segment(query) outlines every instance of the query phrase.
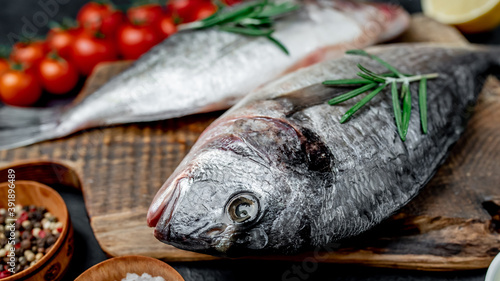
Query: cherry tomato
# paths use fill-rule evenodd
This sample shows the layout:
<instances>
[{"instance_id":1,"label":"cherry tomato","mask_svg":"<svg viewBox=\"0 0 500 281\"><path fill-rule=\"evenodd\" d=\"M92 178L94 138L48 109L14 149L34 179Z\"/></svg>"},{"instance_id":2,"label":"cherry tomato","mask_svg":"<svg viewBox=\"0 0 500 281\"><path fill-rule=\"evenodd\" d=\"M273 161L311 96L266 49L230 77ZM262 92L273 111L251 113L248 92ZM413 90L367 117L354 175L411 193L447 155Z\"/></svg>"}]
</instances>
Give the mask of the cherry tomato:
<instances>
[{"instance_id":1,"label":"cherry tomato","mask_svg":"<svg viewBox=\"0 0 500 281\"><path fill-rule=\"evenodd\" d=\"M167 10L171 12L175 16L179 18L183 23L195 21L196 20L196 16L194 13L200 5L208 1L204 0L169 0L167 3Z\"/></svg>"},{"instance_id":2,"label":"cherry tomato","mask_svg":"<svg viewBox=\"0 0 500 281\"><path fill-rule=\"evenodd\" d=\"M81 8L77 15L77 19L81 26L86 29L90 30L94 32L100 32L108 37L112 37L124 21L124 16L122 12L116 9L110 4L102 4L94 2L89 2Z\"/></svg>"},{"instance_id":3,"label":"cherry tomato","mask_svg":"<svg viewBox=\"0 0 500 281\"><path fill-rule=\"evenodd\" d=\"M50 55L40 62L38 69L39 80L41 83L44 89L51 93L56 94L64 94L68 92L73 89L76 85L78 81L79 77L76 67L63 58L56 56L52 56Z\"/></svg>"},{"instance_id":4,"label":"cherry tomato","mask_svg":"<svg viewBox=\"0 0 500 281\"><path fill-rule=\"evenodd\" d=\"M159 22L158 31L162 39L164 39L175 33L176 33L177 29L173 19L169 16L163 16Z\"/></svg>"},{"instance_id":5,"label":"cherry tomato","mask_svg":"<svg viewBox=\"0 0 500 281\"><path fill-rule=\"evenodd\" d=\"M7 60L3 59L0 58L0 75L4 73L5 72L10 69L10 68L9 64Z\"/></svg>"},{"instance_id":6,"label":"cherry tomato","mask_svg":"<svg viewBox=\"0 0 500 281\"><path fill-rule=\"evenodd\" d=\"M126 59L138 59L141 55L160 42L162 39L156 30L150 26L140 25L134 25L130 23L122 26L118 33L118 45L121 55Z\"/></svg>"},{"instance_id":7,"label":"cherry tomato","mask_svg":"<svg viewBox=\"0 0 500 281\"><path fill-rule=\"evenodd\" d=\"M47 44L49 49L57 52L58 55L64 58L69 59L71 52L71 45L74 40L79 31L80 33L80 29L70 29L54 28L49 31L47 39Z\"/></svg>"},{"instance_id":8,"label":"cherry tomato","mask_svg":"<svg viewBox=\"0 0 500 281\"><path fill-rule=\"evenodd\" d=\"M28 106L34 104L40 97L42 93L42 90L34 73L30 71L26 71L10 69L0 76L0 97L3 102L10 105L19 106Z\"/></svg>"},{"instance_id":9,"label":"cherry tomato","mask_svg":"<svg viewBox=\"0 0 500 281\"><path fill-rule=\"evenodd\" d=\"M146 4L148 5L135 6L128 9L127 14L129 19L133 24L142 25L154 25L158 24L161 20L163 16L164 12L162 6L158 4Z\"/></svg>"},{"instance_id":10,"label":"cherry tomato","mask_svg":"<svg viewBox=\"0 0 500 281\"><path fill-rule=\"evenodd\" d=\"M205 2L198 6L194 13L194 21L201 20L210 16L216 12L217 10L217 6L210 2Z\"/></svg>"},{"instance_id":11,"label":"cherry tomato","mask_svg":"<svg viewBox=\"0 0 500 281\"><path fill-rule=\"evenodd\" d=\"M95 2L90 2L81 7L77 15L77 20L83 28L87 28L94 29L100 25L102 20L102 15L108 12L109 9L107 5L103 5Z\"/></svg>"},{"instance_id":12,"label":"cherry tomato","mask_svg":"<svg viewBox=\"0 0 500 281\"><path fill-rule=\"evenodd\" d=\"M41 41L37 41L33 42L27 42L29 43L22 42L16 43L13 48L11 55L11 59L16 63L25 64L26 67L36 66L45 56L47 50L45 42Z\"/></svg>"},{"instance_id":13,"label":"cherry tomato","mask_svg":"<svg viewBox=\"0 0 500 281\"><path fill-rule=\"evenodd\" d=\"M88 32L81 32L75 39L71 47L71 59L82 75L89 75L98 63L108 61L116 61L118 54L114 43L112 40L105 38L98 38Z\"/></svg>"},{"instance_id":14,"label":"cherry tomato","mask_svg":"<svg viewBox=\"0 0 500 281\"><path fill-rule=\"evenodd\" d=\"M118 10L114 10L110 15L104 17L102 22L102 26L100 31L106 36L115 36L117 32L121 25L125 22L125 18L124 13Z\"/></svg>"}]
</instances>

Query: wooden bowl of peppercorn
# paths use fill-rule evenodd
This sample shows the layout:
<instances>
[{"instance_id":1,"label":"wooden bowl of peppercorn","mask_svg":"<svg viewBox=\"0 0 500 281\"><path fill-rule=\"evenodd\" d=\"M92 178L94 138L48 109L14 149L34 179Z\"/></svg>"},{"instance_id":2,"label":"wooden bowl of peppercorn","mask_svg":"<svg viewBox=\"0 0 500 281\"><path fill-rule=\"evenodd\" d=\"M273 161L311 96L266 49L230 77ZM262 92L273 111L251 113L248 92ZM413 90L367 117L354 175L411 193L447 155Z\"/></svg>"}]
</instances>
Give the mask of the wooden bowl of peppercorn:
<instances>
[{"instance_id":1,"label":"wooden bowl of peppercorn","mask_svg":"<svg viewBox=\"0 0 500 281\"><path fill-rule=\"evenodd\" d=\"M61 280L73 255L73 231L68 211L65 203L59 194L53 189L43 184L32 181L12 181L0 183L0 219L1 225L0 240L2 248L0 248L0 261L3 267L0 272L0 280L4 281L17 280L44 281ZM11 251L12 246L14 250L14 258ZM11 200L15 195L15 201Z\"/></svg>"}]
</instances>

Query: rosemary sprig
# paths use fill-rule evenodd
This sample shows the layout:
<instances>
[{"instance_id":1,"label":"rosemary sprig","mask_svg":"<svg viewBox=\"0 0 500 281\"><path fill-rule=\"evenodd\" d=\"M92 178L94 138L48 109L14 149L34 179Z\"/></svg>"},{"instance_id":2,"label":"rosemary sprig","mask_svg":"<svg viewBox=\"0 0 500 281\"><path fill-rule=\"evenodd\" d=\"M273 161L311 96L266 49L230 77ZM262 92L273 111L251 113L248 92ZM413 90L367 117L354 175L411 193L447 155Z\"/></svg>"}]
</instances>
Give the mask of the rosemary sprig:
<instances>
[{"instance_id":1,"label":"rosemary sprig","mask_svg":"<svg viewBox=\"0 0 500 281\"><path fill-rule=\"evenodd\" d=\"M434 73L417 75L403 74L393 66L386 62L376 55L370 54L362 50L348 50L346 54L359 55L364 56L375 60L388 69L390 73L377 74L358 63L357 67L361 70L356 75L362 78L329 80L323 82L324 85L333 86L360 85L360 87L329 100L327 104L334 105L346 101L370 90L375 89L367 95L347 111L341 118L340 123L348 121L361 107L365 105L385 88L386 86L391 85L391 92L394 115L398 133L402 141L405 141L409 128L412 107L411 103L411 99L410 83L420 81L419 88L419 103L421 124L423 133L427 134L428 130L427 119L427 80L436 78L440 75ZM401 93L398 92L398 84L401 84Z\"/></svg>"},{"instance_id":2,"label":"rosemary sprig","mask_svg":"<svg viewBox=\"0 0 500 281\"><path fill-rule=\"evenodd\" d=\"M428 79L424 78L420 80L419 91L419 102L420 114L422 130L426 135L428 130L427 121L427 84L426 86L427 80Z\"/></svg>"},{"instance_id":3,"label":"rosemary sprig","mask_svg":"<svg viewBox=\"0 0 500 281\"><path fill-rule=\"evenodd\" d=\"M221 30L228 32L236 33L249 36L259 36L267 38L285 53L289 54L285 46L272 35L275 31L273 27L275 19L291 12L299 8L299 6L291 2L286 2L278 4L264 0L243 4L235 8L220 7L216 13L209 17L203 20L191 23L179 25L179 30L184 30L203 29L215 27Z\"/></svg>"}]
</instances>

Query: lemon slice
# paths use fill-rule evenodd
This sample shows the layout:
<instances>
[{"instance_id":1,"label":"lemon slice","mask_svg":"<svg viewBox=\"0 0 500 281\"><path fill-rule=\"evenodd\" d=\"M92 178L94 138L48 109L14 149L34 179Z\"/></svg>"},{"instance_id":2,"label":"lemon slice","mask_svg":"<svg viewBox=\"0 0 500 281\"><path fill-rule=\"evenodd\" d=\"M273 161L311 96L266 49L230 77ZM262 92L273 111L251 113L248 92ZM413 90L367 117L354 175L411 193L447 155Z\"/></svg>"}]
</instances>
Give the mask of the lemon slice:
<instances>
[{"instance_id":1,"label":"lemon slice","mask_svg":"<svg viewBox=\"0 0 500 281\"><path fill-rule=\"evenodd\" d=\"M500 24L500 0L423 0L421 1L424 14L443 23L453 25L455 26L465 33L475 33L490 30L494 28Z\"/></svg>"}]
</instances>

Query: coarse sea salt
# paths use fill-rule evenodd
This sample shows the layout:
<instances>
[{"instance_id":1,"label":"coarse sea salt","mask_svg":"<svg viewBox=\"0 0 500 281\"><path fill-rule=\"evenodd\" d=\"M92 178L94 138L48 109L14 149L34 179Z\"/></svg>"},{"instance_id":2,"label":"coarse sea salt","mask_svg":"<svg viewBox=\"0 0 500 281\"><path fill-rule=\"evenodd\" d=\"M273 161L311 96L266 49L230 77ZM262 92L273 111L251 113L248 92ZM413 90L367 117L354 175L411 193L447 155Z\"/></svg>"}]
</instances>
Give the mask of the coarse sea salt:
<instances>
[{"instance_id":1,"label":"coarse sea salt","mask_svg":"<svg viewBox=\"0 0 500 281\"><path fill-rule=\"evenodd\" d=\"M127 274L126 278L124 278L120 281L165 281L165 279L161 277L153 277L150 275L146 273L144 273L140 276L134 273L127 273Z\"/></svg>"}]
</instances>

